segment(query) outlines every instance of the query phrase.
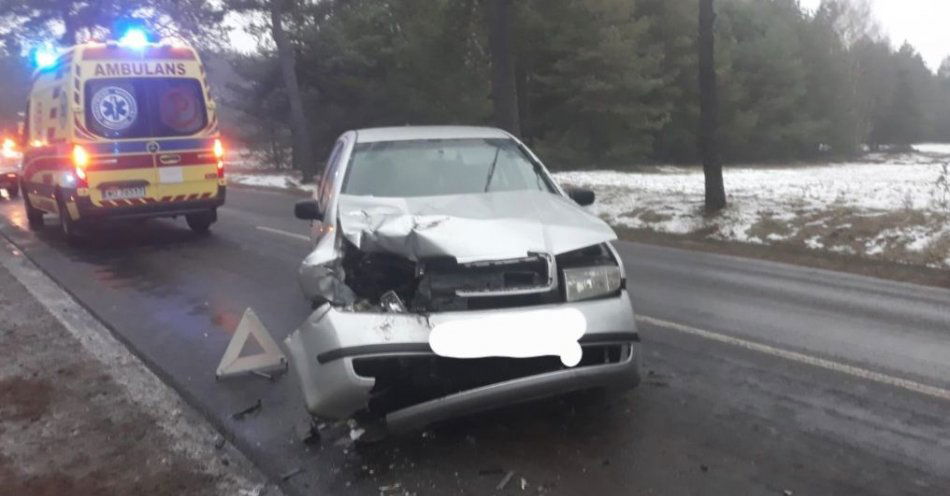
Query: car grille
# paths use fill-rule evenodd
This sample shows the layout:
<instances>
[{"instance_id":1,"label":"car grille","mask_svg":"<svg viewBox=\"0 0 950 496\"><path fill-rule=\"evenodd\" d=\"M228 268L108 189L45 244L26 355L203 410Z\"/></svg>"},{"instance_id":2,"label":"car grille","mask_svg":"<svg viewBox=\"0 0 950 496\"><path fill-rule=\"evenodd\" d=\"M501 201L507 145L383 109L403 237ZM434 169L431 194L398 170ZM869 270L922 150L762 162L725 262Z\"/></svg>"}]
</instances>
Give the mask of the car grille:
<instances>
[{"instance_id":1,"label":"car grille","mask_svg":"<svg viewBox=\"0 0 950 496\"><path fill-rule=\"evenodd\" d=\"M531 254L523 258L461 264L452 259L431 259L423 262L422 271L413 306L432 311L465 310L517 307L558 302L557 276L553 257L545 254Z\"/></svg>"}]
</instances>

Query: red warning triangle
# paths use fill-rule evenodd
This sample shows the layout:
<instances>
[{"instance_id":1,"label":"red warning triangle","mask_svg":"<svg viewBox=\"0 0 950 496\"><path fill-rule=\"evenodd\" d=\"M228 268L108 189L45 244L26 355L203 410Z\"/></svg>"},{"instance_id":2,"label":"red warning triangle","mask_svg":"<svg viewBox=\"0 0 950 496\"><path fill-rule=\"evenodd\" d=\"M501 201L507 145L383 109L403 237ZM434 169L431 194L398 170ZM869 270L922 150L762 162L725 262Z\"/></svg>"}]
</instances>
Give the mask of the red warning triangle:
<instances>
[{"instance_id":1,"label":"red warning triangle","mask_svg":"<svg viewBox=\"0 0 950 496\"><path fill-rule=\"evenodd\" d=\"M251 372L264 372L287 368L287 360L270 334L252 309L248 308L245 312L221 360L216 373L218 379ZM263 352L248 356L240 356L248 341L252 336Z\"/></svg>"}]
</instances>

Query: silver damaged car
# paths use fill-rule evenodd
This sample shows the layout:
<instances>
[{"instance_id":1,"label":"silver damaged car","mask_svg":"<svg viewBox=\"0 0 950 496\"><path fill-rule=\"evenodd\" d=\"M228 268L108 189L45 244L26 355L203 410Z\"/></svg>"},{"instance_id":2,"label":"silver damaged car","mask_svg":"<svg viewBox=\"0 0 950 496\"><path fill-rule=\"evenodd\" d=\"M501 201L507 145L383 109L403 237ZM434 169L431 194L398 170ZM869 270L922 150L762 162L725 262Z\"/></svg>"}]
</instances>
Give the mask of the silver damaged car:
<instances>
[{"instance_id":1,"label":"silver damaged car","mask_svg":"<svg viewBox=\"0 0 950 496\"><path fill-rule=\"evenodd\" d=\"M452 417L584 389L625 389L640 382L640 345L621 260L609 242L617 238L608 224L581 208L595 201L592 191L561 189L534 154L514 137L499 129L471 127L402 127L358 130L344 133L335 145L313 198L295 205L295 216L312 222L313 252L303 261L298 278L304 294L313 302L314 313L285 341L310 414L321 419L369 418L380 422L391 432L406 431Z\"/></svg>"}]
</instances>

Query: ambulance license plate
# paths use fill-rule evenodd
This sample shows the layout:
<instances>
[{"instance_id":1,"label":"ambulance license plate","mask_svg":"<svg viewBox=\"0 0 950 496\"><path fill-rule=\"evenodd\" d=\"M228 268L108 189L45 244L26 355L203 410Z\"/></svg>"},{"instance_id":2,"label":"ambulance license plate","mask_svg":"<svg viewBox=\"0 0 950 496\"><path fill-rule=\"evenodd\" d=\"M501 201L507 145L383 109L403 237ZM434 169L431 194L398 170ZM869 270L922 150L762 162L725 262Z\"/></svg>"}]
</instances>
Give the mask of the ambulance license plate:
<instances>
[{"instance_id":1,"label":"ambulance license plate","mask_svg":"<svg viewBox=\"0 0 950 496\"><path fill-rule=\"evenodd\" d=\"M140 187L114 188L107 189L103 191L103 199L107 200L134 199L146 197L146 188L142 186Z\"/></svg>"}]
</instances>

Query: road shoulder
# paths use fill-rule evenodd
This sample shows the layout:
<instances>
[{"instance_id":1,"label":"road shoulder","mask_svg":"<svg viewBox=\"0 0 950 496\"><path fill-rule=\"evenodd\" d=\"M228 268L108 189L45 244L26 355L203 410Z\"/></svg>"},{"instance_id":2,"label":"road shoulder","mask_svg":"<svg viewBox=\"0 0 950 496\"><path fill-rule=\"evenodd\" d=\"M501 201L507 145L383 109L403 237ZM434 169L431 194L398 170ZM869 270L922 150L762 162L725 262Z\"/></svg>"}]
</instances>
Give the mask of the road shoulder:
<instances>
[{"instance_id":1,"label":"road shoulder","mask_svg":"<svg viewBox=\"0 0 950 496\"><path fill-rule=\"evenodd\" d=\"M659 233L651 230L614 227L621 240L747 258L764 260L827 270L842 272L895 281L942 288L950 288L950 271L884 261L865 259L855 256L811 250L801 247L781 245L757 245L741 242L712 240L699 235L682 235Z\"/></svg>"},{"instance_id":2,"label":"road shoulder","mask_svg":"<svg viewBox=\"0 0 950 496\"><path fill-rule=\"evenodd\" d=\"M12 246L0 240L0 397L0 486L14 494L279 495L236 449L226 442L174 392L166 386L101 325Z\"/></svg>"}]
</instances>

